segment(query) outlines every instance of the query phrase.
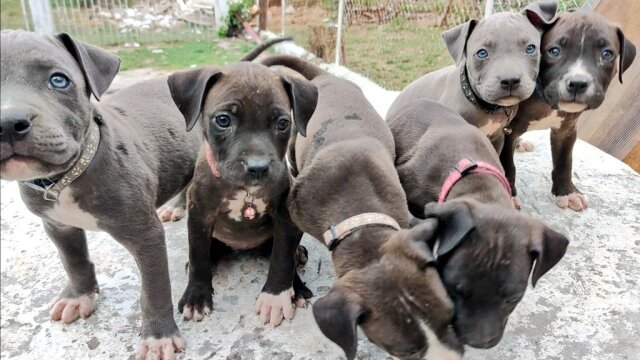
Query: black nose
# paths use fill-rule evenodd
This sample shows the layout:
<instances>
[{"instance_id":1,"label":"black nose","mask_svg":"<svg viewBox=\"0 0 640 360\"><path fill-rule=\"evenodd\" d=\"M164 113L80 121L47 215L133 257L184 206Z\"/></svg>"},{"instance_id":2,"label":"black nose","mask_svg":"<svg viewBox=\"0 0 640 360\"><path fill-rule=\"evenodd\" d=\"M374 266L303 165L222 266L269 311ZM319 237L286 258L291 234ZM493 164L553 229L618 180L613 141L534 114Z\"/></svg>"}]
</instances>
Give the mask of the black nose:
<instances>
[{"instance_id":1,"label":"black nose","mask_svg":"<svg viewBox=\"0 0 640 360\"><path fill-rule=\"evenodd\" d=\"M506 90L512 90L516 88L517 88L520 82L520 77L513 76L509 76L501 79L500 80L501 87Z\"/></svg>"},{"instance_id":2,"label":"black nose","mask_svg":"<svg viewBox=\"0 0 640 360\"><path fill-rule=\"evenodd\" d=\"M584 93L587 89L589 85L588 79L586 77L582 76L576 76L568 80L567 87L568 91L572 93L577 95L578 94Z\"/></svg>"},{"instance_id":3,"label":"black nose","mask_svg":"<svg viewBox=\"0 0 640 360\"><path fill-rule=\"evenodd\" d=\"M19 110L8 109L3 111L0 120L0 133L1 141L20 140L31 130L31 117L25 111Z\"/></svg>"},{"instance_id":4,"label":"black nose","mask_svg":"<svg viewBox=\"0 0 640 360\"><path fill-rule=\"evenodd\" d=\"M498 342L501 336L497 335L492 337L486 338L482 340L476 341L472 341L468 342L468 345L473 346L471 347L482 349L486 349L494 347Z\"/></svg>"},{"instance_id":5,"label":"black nose","mask_svg":"<svg viewBox=\"0 0 640 360\"><path fill-rule=\"evenodd\" d=\"M259 179L265 176L269 171L269 161L266 159L248 159L246 163L246 169L249 174L254 178Z\"/></svg>"}]
</instances>

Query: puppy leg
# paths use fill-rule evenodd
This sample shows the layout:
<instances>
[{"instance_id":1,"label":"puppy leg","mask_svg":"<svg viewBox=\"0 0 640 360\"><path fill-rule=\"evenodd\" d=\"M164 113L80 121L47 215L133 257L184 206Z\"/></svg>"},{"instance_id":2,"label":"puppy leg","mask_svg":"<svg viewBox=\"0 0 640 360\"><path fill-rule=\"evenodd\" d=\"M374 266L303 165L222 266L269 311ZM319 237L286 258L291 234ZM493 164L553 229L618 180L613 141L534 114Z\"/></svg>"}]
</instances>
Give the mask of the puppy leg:
<instances>
[{"instance_id":1,"label":"puppy leg","mask_svg":"<svg viewBox=\"0 0 640 360\"><path fill-rule=\"evenodd\" d=\"M165 222L170 221L177 221L183 218L186 214L186 188L181 191L181 192L168 202L156 210L156 212L161 221Z\"/></svg>"},{"instance_id":2,"label":"puppy leg","mask_svg":"<svg viewBox=\"0 0 640 360\"><path fill-rule=\"evenodd\" d=\"M213 292L212 281L212 253L220 253L221 243L212 238L213 227L214 227L213 217L207 216L209 209L206 209L199 203L195 201L190 203L188 220L189 264L188 268L189 280L188 284L178 304L178 310L182 313L185 320L192 320L199 321L203 319L204 315L208 315L211 311L212 307L212 296Z\"/></svg>"},{"instance_id":3,"label":"puppy leg","mask_svg":"<svg viewBox=\"0 0 640 360\"><path fill-rule=\"evenodd\" d=\"M81 317L86 318L94 311L99 290L93 265L89 259L85 232L81 229L57 224L43 220L45 230L56 246L68 278L68 284L62 292L54 301L50 313L52 320L70 323Z\"/></svg>"},{"instance_id":4,"label":"puppy leg","mask_svg":"<svg viewBox=\"0 0 640 360\"><path fill-rule=\"evenodd\" d=\"M575 186L572 181L572 152L577 136L577 131L574 123L566 126L563 122L561 129L552 129L550 137L553 163L552 180L552 192L556 199L556 204L562 208L569 208L575 211L580 211L588 207L588 199Z\"/></svg>"},{"instance_id":5,"label":"puppy leg","mask_svg":"<svg viewBox=\"0 0 640 360\"><path fill-rule=\"evenodd\" d=\"M141 297L140 301L142 316L141 342L136 356L136 360L172 360L176 358L174 352L181 352L185 347L185 343L182 337L173 317L173 309L166 247L163 226L159 219L151 212L146 220L131 222L127 225L107 231L130 252L136 261L139 269L141 280ZM137 214L144 214L144 209L137 209Z\"/></svg>"},{"instance_id":6,"label":"puppy leg","mask_svg":"<svg viewBox=\"0 0 640 360\"><path fill-rule=\"evenodd\" d=\"M255 311L260 317L262 323L269 323L274 326L279 325L283 319L291 320L294 316L296 302L303 307L305 303L298 299L312 297L311 293L300 280L296 285L294 280L297 276L296 269L296 253L303 233L292 223L283 201L275 217L274 241L267 280L256 302ZM300 289L300 293L295 292Z\"/></svg>"},{"instance_id":7,"label":"puppy leg","mask_svg":"<svg viewBox=\"0 0 640 360\"><path fill-rule=\"evenodd\" d=\"M512 194L512 198L514 205L516 209L521 209L521 201L517 195L517 191L515 183L516 177L516 170L514 160L514 150L519 140L519 135L513 134L513 133L505 136L505 140L504 145L500 153L500 161L505 171L505 176L509 182L511 188Z\"/></svg>"}]
</instances>

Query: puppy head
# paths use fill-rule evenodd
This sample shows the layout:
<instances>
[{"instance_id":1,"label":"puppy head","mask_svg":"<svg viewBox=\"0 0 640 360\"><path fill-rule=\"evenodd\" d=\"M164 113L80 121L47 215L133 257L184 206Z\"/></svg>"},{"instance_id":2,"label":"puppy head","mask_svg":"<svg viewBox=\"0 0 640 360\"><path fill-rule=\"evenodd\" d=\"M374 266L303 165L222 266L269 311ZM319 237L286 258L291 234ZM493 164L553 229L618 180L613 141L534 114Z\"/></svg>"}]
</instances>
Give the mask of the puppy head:
<instances>
[{"instance_id":1,"label":"puppy head","mask_svg":"<svg viewBox=\"0 0 640 360\"><path fill-rule=\"evenodd\" d=\"M9 180L27 180L54 176L65 172L73 165L80 153L92 116L91 93L98 99L107 89L118 71L120 62L118 57L91 45L75 40L63 33L53 37L22 31L1 31L1 102L0 177Z\"/></svg>"},{"instance_id":2,"label":"puppy head","mask_svg":"<svg viewBox=\"0 0 640 360\"><path fill-rule=\"evenodd\" d=\"M621 83L623 73L631 64L635 58L636 48L624 35L621 29L608 21L602 16L589 11L577 11L561 14L556 24L544 34L542 42L543 54L539 78L546 101L560 110L568 112L578 112L599 107L603 101L606 91L616 72L616 61L618 65L618 75Z\"/></svg>"},{"instance_id":3,"label":"puppy head","mask_svg":"<svg viewBox=\"0 0 640 360\"><path fill-rule=\"evenodd\" d=\"M530 274L533 285L562 258L568 245L568 239L536 220L525 217L514 211L469 200L453 200L444 204L432 203L425 205L425 216L438 220L437 250L438 266L447 291L455 305L454 327L462 342L476 348L489 348L498 344L501 339L509 316L524 295Z\"/></svg>"},{"instance_id":4,"label":"puppy head","mask_svg":"<svg viewBox=\"0 0 640 360\"><path fill-rule=\"evenodd\" d=\"M199 118L203 130L218 164L221 176L229 182L243 186L260 186L276 182L285 177L287 170L284 158L288 142L294 131L294 120L298 132L304 136L307 122L315 109L317 98L317 90L311 83L303 79L279 76L263 65L247 62L243 62L220 68L206 68L181 72L171 75L168 80L172 98L185 117L187 129L192 129Z\"/></svg>"},{"instance_id":5,"label":"puppy head","mask_svg":"<svg viewBox=\"0 0 640 360\"><path fill-rule=\"evenodd\" d=\"M480 20L472 20L445 32L443 37L450 53L458 64L464 61L471 86L475 93L486 102L504 106L512 106L526 99L533 93L540 62L540 29L555 21L556 2L542 2L528 7L522 14L506 12L496 14Z\"/></svg>"},{"instance_id":6,"label":"puppy head","mask_svg":"<svg viewBox=\"0 0 640 360\"><path fill-rule=\"evenodd\" d=\"M393 357L404 359L461 359L463 350L450 325L453 314L453 305L448 297L435 268L435 260L427 245L427 240L435 234L435 221L428 221L410 229L397 232L380 248L380 257L367 266L348 271L337 281L331 291L313 304L313 313L318 325L325 336L340 345L349 359L353 359L357 351L357 329L358 325L370 340Z\"/></svg>"}]
</instances>

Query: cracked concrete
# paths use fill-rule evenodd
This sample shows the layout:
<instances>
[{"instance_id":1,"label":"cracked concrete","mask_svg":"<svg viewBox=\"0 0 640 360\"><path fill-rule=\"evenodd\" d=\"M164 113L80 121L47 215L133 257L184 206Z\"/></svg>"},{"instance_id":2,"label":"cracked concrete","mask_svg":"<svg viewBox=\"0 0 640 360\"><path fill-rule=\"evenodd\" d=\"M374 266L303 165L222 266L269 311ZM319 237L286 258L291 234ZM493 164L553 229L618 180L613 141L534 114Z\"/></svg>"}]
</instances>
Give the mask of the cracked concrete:
<instances>
[{"instance_id":1,"label":"cracked concrete","mask_svg":"<svg viewBox=\"0 0 640 360\"><path fill-rule=\"evenodd\" d=\"M566 255L559 265L542 278L535 290L530 288L510 319L502 343L490 350L468 350L466 359L494 359L638 359L640 352L640 198L640 176L618 160L581 141L576 144L574 152L574 177L576 184L590 199L590 208L581 213L556 208L551 193L551 162L548 131L536 131L524 136L536 146L535 152L516 155L518 186L524 205L523 212L542 219L555 229L569 235L571 243ZM134 262L127 252L105 233L88 233L89 247L101 288L97 310L91 317L66 325L48 320L49 303L64 287L66 279L54 246L45 234L39 219L27 211L19 197L16 183L1 181L1 246L0 251L1 281L1 357L16 359L131 359L138 342L140 322L139 299L139 277ZM214 308L212 314L199 323L184 322L176 310L175 318L187 343L187 350L178 359L332 359L343 358L340 349L322 336L315 323L310 309L298 309L294 319L276 328L260 325L252 307L266 277L268 260L250 251L230 255L221 262L214 274ZM187 260L187 239L186 220L165 225L174 305L178 302L187 281L184 266ZM302 241L309 251L309 261L300 275L316 296L323 296L330 289L334 276L327 250L316 240L307 235ZM358 359L382 359L387 358L365 339L360 337ZM388 103L393 94L370 90L366 93L375 104ZM141 72L119 76L120 81L128 77L141 78ZM159 72L149 72L148 76L157 76ZM386 97L380 102L377 93Z\"/></svg>"}]
</instances>

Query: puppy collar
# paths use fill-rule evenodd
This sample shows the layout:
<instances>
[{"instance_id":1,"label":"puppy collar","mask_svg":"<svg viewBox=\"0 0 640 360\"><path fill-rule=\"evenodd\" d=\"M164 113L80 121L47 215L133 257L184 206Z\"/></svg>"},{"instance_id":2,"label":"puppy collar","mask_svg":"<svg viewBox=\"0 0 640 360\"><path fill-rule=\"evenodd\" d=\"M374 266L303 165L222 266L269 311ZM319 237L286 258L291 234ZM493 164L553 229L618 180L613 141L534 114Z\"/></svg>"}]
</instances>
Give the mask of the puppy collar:
<instances>
[{"instance_id":1,"label":"puppy collar","mask_svg":"<svg viewBox=\"0 0 640 360\"><path fill-rule=\"evenodd\" d=\"M217 163L211 149L211 147L208 142L205 141L204 145L206 149L206 154L207 162L211 171L211 172L214 176L215 177L219 177L221 176L219 171L217 167Z\"/></svg>"},{"instance_id":2,"label":"puppy collar","mask_svg":"<svg viewBox=\"0 0 640 360\"><path fill-rule=\"evenodd\" d=\"M330 251L333 251L340 242L355 231L368 227L381 226L392 228L396 230L400 230L400 227L397 221L393 218L385 214L379 213L363 213L351 217L334 226L331 226L327 231L323 233L323 239Z\"/></svg>"},{"instance_id":3,"label":"puppy collar","mask_svg":"<svg viewBox=\"0 0 640 360\"><path fill-rule=\"evenodd\" d=\"M454 167L454 170L449 175L443 184L440 192L438 202L440 203L444 203L449 193L455 184L466 175L474 173L481 173L490 174L498 178L505 189L511 196L511 188L508 181L502 172L490 164L480 161L476 161L466 158L459 161Z\"/></svg>"},{"instance_id":4,"label":"puppy collar","mask_svg":"<svg viewBox=\"0 0 640 360\"><path fill-rule=\"evenodd\" d=\"M43 198L48 201L57 201L61 191L68 186L75 180L83 174L85 170L89 167L97 151L100 140L100 132L98 122L102 122L102 116L94 109L94 116L87 131L88 133L84 142L84 147L78 159L72 168L67 172L61 176L55 181L47 178L37 179L21 182L25 185L35 190L43 192Z\"/></svg>"},{"instance_id":5,"label":"puppy collar","mask_svg":"<svg viewBox=\"0 0 640 360\"><path fill-rule=\"evenodd\" d=\"M537 79L534 92L537 97L541 100L546 102L543 90L542 84Z\"/></svg>"},{"instance_id":6,"label":"puppy collar","mask_svg":"<svg viewBox=\"0 0 640 360\"><path fill-rule=\"evenodd\" d=\"M472 88L468 78L466 66L463 66L460 72L460 80L462 89L464 94L468 101L477 106L486 114L491 114L499 110L503 110L505 115L507 116L507 126L511 121L514 114L513 106L507 106L507 107L495 104L491 104L483 100L475 94ZM508 127L505 127L503 130L507 131Z\"/></svg>"}]
</instances>

